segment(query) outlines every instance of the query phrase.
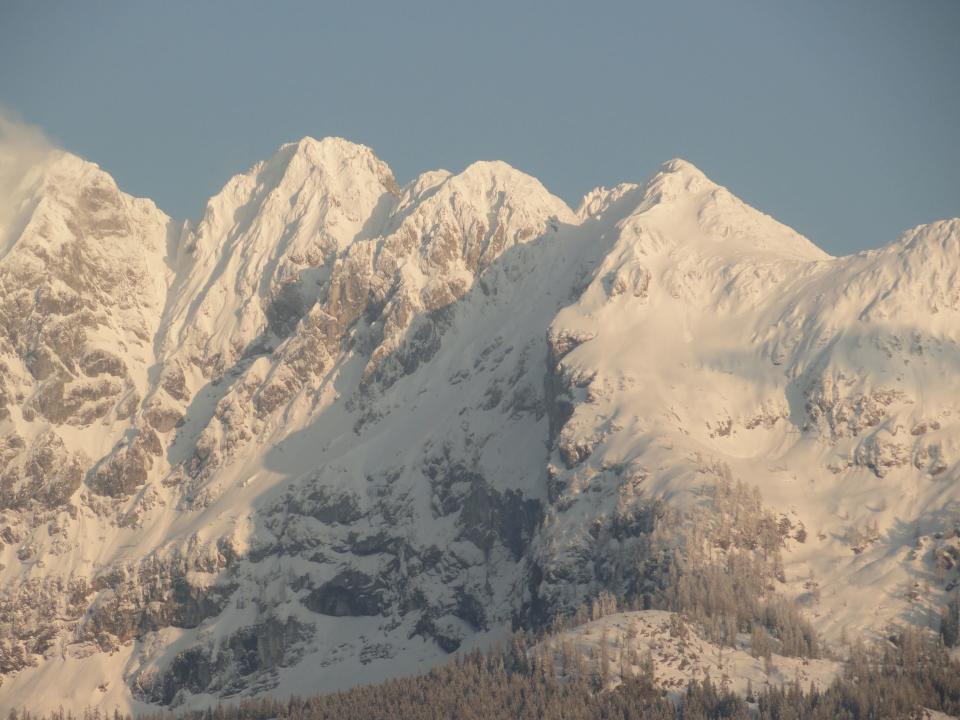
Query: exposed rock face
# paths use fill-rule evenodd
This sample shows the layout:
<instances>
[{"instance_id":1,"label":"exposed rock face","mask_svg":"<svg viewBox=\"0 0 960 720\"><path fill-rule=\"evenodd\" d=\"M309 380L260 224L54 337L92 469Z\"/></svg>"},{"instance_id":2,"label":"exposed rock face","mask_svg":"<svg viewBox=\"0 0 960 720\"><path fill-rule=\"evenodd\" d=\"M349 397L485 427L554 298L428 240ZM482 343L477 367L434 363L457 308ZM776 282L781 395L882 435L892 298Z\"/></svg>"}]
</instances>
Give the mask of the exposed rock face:
<instances>
[{"instance_id":1,"label":"exposed rock face","mask_svg":"<svg viewBox=\"0 0 960 720\"><path fill-rule=\"evenodd\" d=\"M369 149L337 139L306 138L229 181L197 222L176 230L149 202L126 197L97 167L60 154L23 181L25 221L0 261L0 708L33 690L37 678L83 678L70 701L190 707L241 694L312 692L379 678L478 645L515 624L540 625L605 590L645 597L655 590L664 570L649 548L668 544L702 512L704 484L736 478L757 486L786 523L770 531L785 550L776 581L783 594L800 596L812 570L825 587L895 555L903 536L933 537L956 510L960 397L941 388L960 361L960 222L918 228L885 250L831 259L797 234L745 205L683 161L671 161L648 183L593 191L576 214L535 180L501 163L476 163L460 173L428 172L402 188ZM822 597L815 617L827 634L925 610L910 596L852 619L842 593ZM953 547L943 542L908 561L893 560L878 583L892 586L939 567L939 594L959 572Z\"/></svg>"},{"instance_id":2,"label":"exposed rock face","mask_svg":"<svg viewBox=\"0 0 960 720\"><path fill-rule=\"evenodd\" d=\"M9 458L0 477L0 509L24 510L34 505L45 510L55 510L67 504L81 484L86 464L83 457L69 452L59 436L48 430L35 437L26 453L17 452L24 449L24 441L16 434L8 435L4 440L4 455ZM22 460L22 465L14 460Z\"/></svg>"},{"instance_id":3,"label":"exposed rock face","mask_svg":"<svg viewBox=\"0 0 960 720\"><path fill-rule=\"evenodd\" d=\"M317 613L336 617L349 616L374 616L382 614L387 607L382 598L382 589L377 587L376 580L352 569L347 569L309 592L304 598L303 603L310 610Z\"/></svg>"},{"instance_id":4,"label":"exposed rock face","mask_svg":"<svg viewBox=\"0 0 960 720\"><path fill-rule=\"evenodd\" d=\"M103 650L114 650L121 645L148 632L168 627L195 628L208 618L219 615L236 586L227 584L209 586L192 583L187 564L187 558L175 556L170 559L152 558L133 568L115 568L108 574L95 577L90 586L97 595L79 629L79 638L94 640Z\"/></svg>"},{"instance_id":5,"label":"exposed rock face","mask_svg":"<svg viewBox=\"0 0 960 720\"><path fill-rule=\"evenodd\" d=\"M284 623L272 617L261 623L242 628L229 636L213 651L198 647L177 654L163 672L142 672L133 682L136 694L157 705L177 705L191 694L211 694L228 698L254 686L261 692L276 686L276 671L295 663L302 657L296 650L299 643L310 637L313 629L290 617Z\"/></svg>"}]
</instances>

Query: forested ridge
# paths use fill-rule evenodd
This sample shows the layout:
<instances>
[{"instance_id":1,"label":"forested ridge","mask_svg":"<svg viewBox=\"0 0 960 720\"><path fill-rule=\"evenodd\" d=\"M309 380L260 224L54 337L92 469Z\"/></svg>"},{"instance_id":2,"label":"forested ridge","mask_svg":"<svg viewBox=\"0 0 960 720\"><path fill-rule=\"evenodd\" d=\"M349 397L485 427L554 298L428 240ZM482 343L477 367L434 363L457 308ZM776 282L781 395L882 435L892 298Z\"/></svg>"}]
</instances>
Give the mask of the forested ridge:
<instances>
[{"instance_id":1,"label":"forested ridge","mask_svg":"<svg viewBox=\"0 0 960 720\"><path fill-rule=\"evenodd\" d=\"M656 686L656 679L648 669L625 679L613 690L600 690L599 667L589 667L566 675L553 662L543 662L528 643L528 637L518 633L511 642L484 653L474 650L426 673L330 694L284 700L259 698L187 713L165 712L140 716L140 720L344 720L351 718L374 720L439 720L450 717L465 720L609 719L694 720L713 718L755 718L775 720L879 720L883 718L920 718L923 707L951 714L960 714L960 665L941 644L909 630L887 639L882 649L853 645L842 676L822 690L793 683L753 690L741 698L710 679L690 682L684 692L672 698ZM7 720L132 720L131 716L95 709L58 711L49 715L36 715L27 710L11 711Z\"/></svg>"}]
</instances>

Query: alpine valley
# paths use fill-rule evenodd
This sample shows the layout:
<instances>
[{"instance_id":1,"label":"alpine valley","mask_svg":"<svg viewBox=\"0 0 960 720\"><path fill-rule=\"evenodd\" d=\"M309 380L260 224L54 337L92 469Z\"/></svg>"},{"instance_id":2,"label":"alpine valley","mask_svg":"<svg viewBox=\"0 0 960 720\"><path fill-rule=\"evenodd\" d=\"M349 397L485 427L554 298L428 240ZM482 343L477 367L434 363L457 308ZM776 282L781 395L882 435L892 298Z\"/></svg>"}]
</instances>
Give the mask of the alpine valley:
<instances>
[{"instance_id":1,"label":"alpine valley","mask_svg":"<svg viewBox=\"0 0 960 720\"><path fill-rule=\"evenodd\" d=\"M104 706L133 711L199 708L255 695L286 696L341 689L427 669L459 651L486 647L518 628L569 633L569 619L593 606L583 643L604 621L639 635L642 646L682 615L695 625L699 648L729 646L753 684L748 636L784 660L776 666L828 679L845 643L911 626L954 642L960 538L960 218L916 227L882 249L833 258L796 232L746 205L684 160L670 160L649 182L594 189L574 211L536 180L501 162L477 162L458 174L434 170L401 187L371 149L336 138L305 138L230 180L195 222L174 222L149 201L128 196L98 166L56 149L32 160L9 191L0 240L0 709ZM657 677L686 677L662 656Z\"/></svg>"}]
</instances>

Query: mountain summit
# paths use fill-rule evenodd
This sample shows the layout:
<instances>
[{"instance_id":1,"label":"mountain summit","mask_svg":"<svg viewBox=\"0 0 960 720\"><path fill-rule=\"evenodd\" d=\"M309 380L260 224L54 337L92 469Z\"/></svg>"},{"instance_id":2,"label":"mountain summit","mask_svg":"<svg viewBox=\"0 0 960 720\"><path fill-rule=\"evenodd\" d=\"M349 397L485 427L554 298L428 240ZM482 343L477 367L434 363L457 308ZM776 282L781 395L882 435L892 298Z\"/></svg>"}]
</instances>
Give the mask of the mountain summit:
<instances>
[{"instance_id":1,"label":"mountain summit","mask_svg":"<svg viewBox=\"0 0 960 720\"><path fill-rule=\"evenodd\" d=\"M133 709L205 707L233 697L332 690L426 668L458 650L485 646L514 627L543 628L602 595L691 614L715 635L765 623L779 653L797 655L850 634L881 634L891 622L927 624L959 580L960 398L952 382L960 362L960 219L921 226L881 250L833 259L796 232L742 202L684 160L670 160L648 182L592 190L575 213L535 179L501 162L477 162L459 173L428 171L403 187L370 149L338 138L303 139L228 181L196 222L174 223L147 200L131 198L94 164L60 153L25 172L0 252L0 708L117 705ZM708 602L697 584L720 569L739 584L736 608Z\"/></svg>"}]
</instances>

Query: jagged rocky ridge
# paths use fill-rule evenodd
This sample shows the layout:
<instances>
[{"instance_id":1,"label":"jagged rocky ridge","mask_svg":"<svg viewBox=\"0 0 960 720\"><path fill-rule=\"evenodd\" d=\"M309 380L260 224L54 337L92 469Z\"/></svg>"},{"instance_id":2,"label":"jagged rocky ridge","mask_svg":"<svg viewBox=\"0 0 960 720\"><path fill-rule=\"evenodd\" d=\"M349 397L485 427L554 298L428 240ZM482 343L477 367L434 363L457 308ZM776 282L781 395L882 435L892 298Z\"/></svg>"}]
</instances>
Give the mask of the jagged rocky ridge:
<instances>
[{"instance_id":1,"label":"jagged rocky ridge","mask_svg":"<svg viewBox=\"0 0 960 720\"><path fill-rule=\"evenodd\" d=\"M341 140L305 138L228 182L197 223L175 224L148 201L127 197L98 167L57 152L25 176L13 199L21 212L0 237L0 674L0 703L202 705L242 694L312 692L387 677L484 643L516 624L539 626L602 591L648 595L657 580L650 548L704 540L721 559L730 518L711 504L705 486L753 485L779 522L776 593L796 600L827 639L846 631L881 632L891 621L928 624L958 577L958 444L960 341L960 220L917 227L884 249L833 259L788 228L747 206L683 160L670 161L646 184L593 190L575 213L537 181L500 162L478 162L460 173L428 172L402 188L370 149ZM689 530L707 512L710 533Z\"/></svg>"}]
</instances>

